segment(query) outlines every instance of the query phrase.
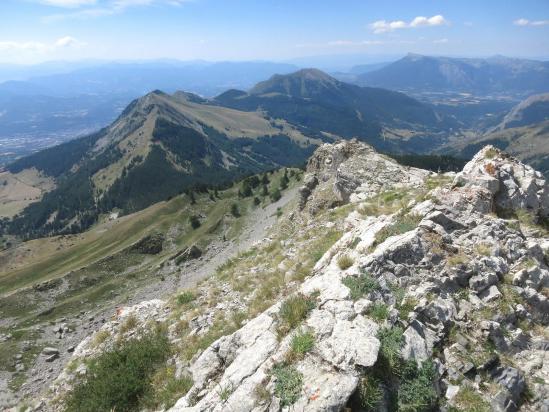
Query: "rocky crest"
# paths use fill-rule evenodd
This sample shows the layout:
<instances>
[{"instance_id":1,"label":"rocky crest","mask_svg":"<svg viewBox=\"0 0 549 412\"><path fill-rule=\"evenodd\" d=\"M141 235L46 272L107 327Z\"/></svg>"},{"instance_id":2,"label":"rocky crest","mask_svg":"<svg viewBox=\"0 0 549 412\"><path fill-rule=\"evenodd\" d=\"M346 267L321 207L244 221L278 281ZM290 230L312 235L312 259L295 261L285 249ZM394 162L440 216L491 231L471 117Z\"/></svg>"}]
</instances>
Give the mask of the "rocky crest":
<instances>
[{"instance_id":1,"label":"rocky crest","mask_svg":"<svg viewBox=\"0 0 549 412\"><path fill-rule=\"evenodd\" d=\"M338 411L347 407L353 410L400 410L549 411L548 302L549 270L546 260L549 242L544 224L549 211L548 185L541 174L492 147L485 147L456 175L434 175L422 170L403 167L364 144L352 141L320 146L309 162L297 209L286 216L296 225L308 219L307 212L321 217L320 211L341 205L343 235L316 263L302 283L295 282L293 292L197 353L187 362L174 357L178 376L192 376L192 388L176 402L170 411ZM173 343L181 341L170 315L171 303L156 301L126 309L103 327L113 337L129 312L140 318L168 324ZM109 339L93 348L93 335L76 348L73 358L81 361L98 355L110 346ZM52 390L58 396L70 388L76 374L66 369ZM226 303L217 303L221 311L243 304L234 290L226 292ZM204 334L213 323L207 322L190 334ZM193 318L193 325L208 318ZM85 374L85 366L78 373Z\"/></svg>"}]
</instances>

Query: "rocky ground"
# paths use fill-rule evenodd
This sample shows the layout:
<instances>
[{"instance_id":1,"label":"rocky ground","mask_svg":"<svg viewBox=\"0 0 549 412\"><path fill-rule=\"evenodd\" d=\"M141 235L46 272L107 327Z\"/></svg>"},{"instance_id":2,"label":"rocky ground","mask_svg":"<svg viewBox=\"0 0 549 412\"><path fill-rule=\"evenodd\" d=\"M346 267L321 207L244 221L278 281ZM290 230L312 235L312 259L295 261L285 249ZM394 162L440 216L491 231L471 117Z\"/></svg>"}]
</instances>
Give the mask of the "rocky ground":
<instances>
[{"instance_id":1,"label":"rocky ground","mask_svg":"<svg viewBox=\"0 0 549 412\"><path fill-rule=\"evenodd\" d=\"M171 401L162 400L151 409L179 411L334 411L338 410L463 411L549 411L548 254L549 186L540 173L490 146L483 148L459 174L436 175L422 170L403 167L362 143L350 141L320 147L310 160L298 200L262 242L221 267L215 276L168 300L151 300L120 310L115 317L77 346L69 362L45 397L33 406L38 410L63 410L66 398L86 378L89 361L132 339L145 335L152 325L164 325L174 353L166 363L176 379L186 379L190 384L171 393Z\"/></svg>"}]
</instances>

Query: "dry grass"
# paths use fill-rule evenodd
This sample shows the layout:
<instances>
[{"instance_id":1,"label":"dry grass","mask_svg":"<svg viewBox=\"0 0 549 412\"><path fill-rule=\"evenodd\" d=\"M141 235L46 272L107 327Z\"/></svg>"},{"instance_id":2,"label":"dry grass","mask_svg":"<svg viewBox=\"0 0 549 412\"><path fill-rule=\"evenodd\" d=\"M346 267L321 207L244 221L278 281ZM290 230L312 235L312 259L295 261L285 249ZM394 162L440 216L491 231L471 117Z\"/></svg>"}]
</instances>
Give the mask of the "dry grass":
<instances>
[{"instance_id":1,"label":"dry grass","mask_svg":"<svg viewBox=\"0 0 549 412\"><path fill-rule=\"evenodd\" d=\"M354 261L353 258L348 255L344 254L345 255L340 255L337 260L337 264L338 266L341 270L345 270L349 268L353 265Z\"/></svg>"},{"instance_id":2,"label":"dry grass","mask_svg":"<svg viewBox=\"0 0 549 412\"><path fill-rule=\"evenodd\" d=\"M463 251L459 251L459 252L452 255L447 258L447 264L452 267L461 265L465 264L469 262L469 258Z\"/></svg>"}]
</instances>

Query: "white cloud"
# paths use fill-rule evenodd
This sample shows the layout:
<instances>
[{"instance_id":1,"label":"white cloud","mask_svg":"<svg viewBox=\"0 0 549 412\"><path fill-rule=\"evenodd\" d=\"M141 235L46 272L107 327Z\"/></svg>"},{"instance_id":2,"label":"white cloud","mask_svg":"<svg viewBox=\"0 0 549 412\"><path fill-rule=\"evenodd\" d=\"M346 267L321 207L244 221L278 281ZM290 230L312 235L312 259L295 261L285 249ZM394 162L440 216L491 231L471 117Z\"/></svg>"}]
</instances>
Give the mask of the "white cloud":
<instances>
[{"instance_id":1,"label":"white cloud","mask_svg":"<svg viewBox=\"0 0 549 412\"><path fill-rule=\"evenodd\" d=\"M83 46L85 43L79 41L73 37L69 36L65 36L56 40L52 43L47 43L32 41L25 42L9 41L0 41L0 51L18 52L46 53L56 51L57 49L75 47Z\"/></svg>"},{"instance_id":2,"label":"white cloud","mask_svg":"<svg viewBox=\"0 0 549 412\"><path fill-rule=\"evenodd\" d=\"M77 40L73 37L69 36L65 36L65 37L60 38L54 43L55 47L60 47L60 48L83 45L82 44L82 43Z\"/></svg>"},{"instance_id":3,"label":"white cloud","mask_svg":"<svg viewBox=\"0 0 549 412\"><path fill-rule=\"evenodd\" d=\"M43 20L47 22L53 22L66 19L80 19L93 18L118 14L123 12L132 7L159 5L165 5L175 7L194 0L107 0L99 4L96 0L46 0L44 1L61 2L80 2L84 5L89 5L94 7L80 7L80 9L76 11L46 16Z\"/></svg>"},{"instance_id":4,"label":"white cloud","mask_svg":"<svg viewBox=\"0 0 549 412\"><path fill-rule=\"evenodd\" d=\"M409 28L415 28L433 26L438 26L447 25L450 23L441 15L437 15L430 17L418 16L408 23L404 21L400 20L393 21L379 20L374 22L370 24L370 28L377 34L391 32L395 30Z\"/></svg>"},{"instance_id":5,"label":"white cloud","mask_svg":"<svg viewBox=\"0 0 549 412\"><path fill-rule=\"evenodd\" d=\"M521 18L514 21L513 24L519 26L542 26L549 25L549 20L541 20L531 21L527 19L523 18Z\"/></svg>"},{"instance_id":6,"label":"white cloud","mask_svg":"<svg viewBox=\"0 0 549 412\"><path fill-rule=\"evenodd\" d=\"M434 45L435 44L444 44L449 42L450 41L446 38L441 38L443 39L439 39L433 40Z\"/></svg>"}]
</instances>

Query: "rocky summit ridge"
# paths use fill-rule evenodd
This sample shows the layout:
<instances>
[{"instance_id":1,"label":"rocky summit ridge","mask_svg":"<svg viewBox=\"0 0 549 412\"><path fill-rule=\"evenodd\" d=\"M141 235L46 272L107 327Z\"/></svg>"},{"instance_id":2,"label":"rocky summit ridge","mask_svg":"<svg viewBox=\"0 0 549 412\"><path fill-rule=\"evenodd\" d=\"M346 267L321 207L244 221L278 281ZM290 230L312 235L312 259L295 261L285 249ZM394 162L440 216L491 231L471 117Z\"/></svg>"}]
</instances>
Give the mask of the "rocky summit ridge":
<instances>
[{"instance_id":1,"label":"rocky summit ridge","mask_svg":"<svg viewBox=\"0 0 549 412\"><path fill-rule=\"evenodd\" d=\"M141 336L154 325L164 325L171 345L178 350L166 362L177 379L186 378L190 385L176 399L157 408L173 411L337 411L342 410L461 411L549 411L549 301L548 234L545 223L549 212L549 185L540 173L493 147L484 147L459 173L439 175L400 165L362 142L347 141L321 145L309 160L303 185L293 207L285 211L270 237L222 268L192 292L193 299L153 300L123 309L75 349L72 360L52 386L46 400L37 405L38 410L63 410L71 389L86 377L88 363L121 342ZM332 238L335 232L338 238L321 256L306 258L320 238ZM225 315L242 313L238 321Z\"/></svg>"}]
</instances>

